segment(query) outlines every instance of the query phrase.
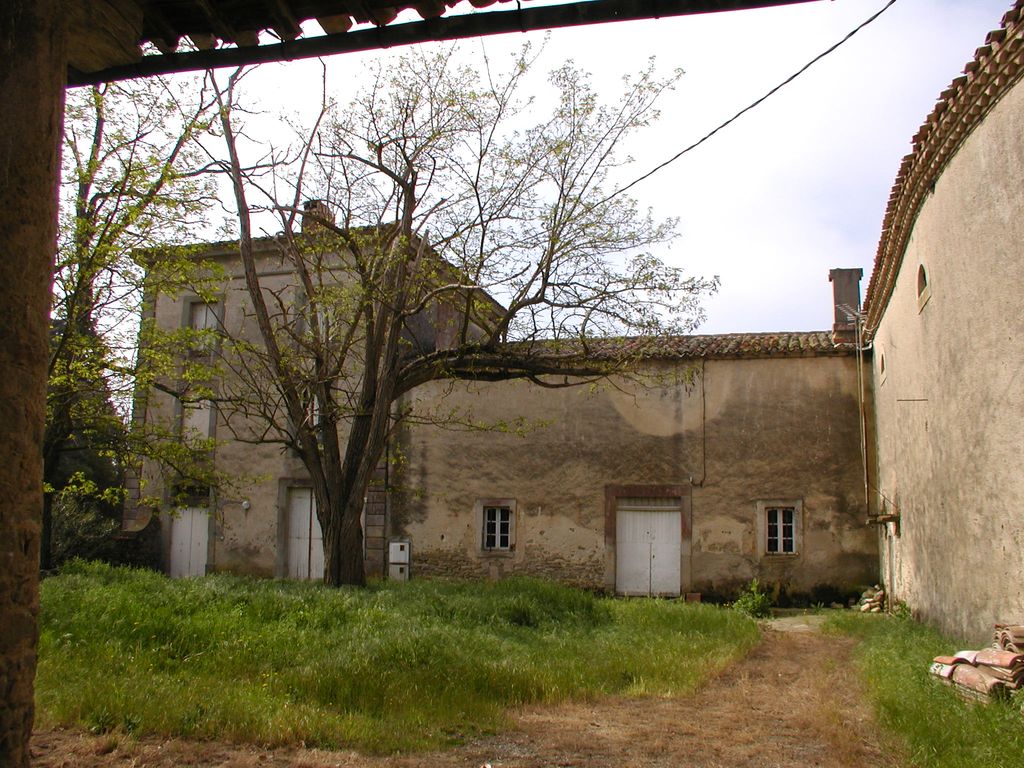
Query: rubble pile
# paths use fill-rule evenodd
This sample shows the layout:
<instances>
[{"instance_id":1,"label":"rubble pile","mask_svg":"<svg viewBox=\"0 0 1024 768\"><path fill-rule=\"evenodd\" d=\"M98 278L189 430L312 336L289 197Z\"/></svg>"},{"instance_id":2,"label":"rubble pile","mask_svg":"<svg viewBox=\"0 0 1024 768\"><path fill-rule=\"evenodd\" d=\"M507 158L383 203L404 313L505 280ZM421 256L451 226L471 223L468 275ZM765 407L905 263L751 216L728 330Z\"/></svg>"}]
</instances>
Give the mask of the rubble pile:
<instances>
[{"instance_id":1,"label":"rubble pile","mask_svg":"<svg viewBox=\"0 0 1024 768\"><path fill-rule=\"evenodd\" d=\"M986 701L1007 696L1009 692L1021 688L1024 683L1024 653L1019 652L1024 648L1024 625L1009 625L997 624L994 633L994 647L985 649L960 651L951 656L939 656L934 659L929 671L942 681L955 687L958 693L966 698Z\"/></svg>"},{"instance_id":2,"label":"rubble pile","mask_svg":"<svg viewBox=\"0 0 1024 768\"><path fill-rule=\"evenodd\" d=\"M858 603L859 609L862 612L880 613L884 610L885 602L885 592L878 584L873 587L866 590L862 595Z\"/></svg>"}]
</instances>

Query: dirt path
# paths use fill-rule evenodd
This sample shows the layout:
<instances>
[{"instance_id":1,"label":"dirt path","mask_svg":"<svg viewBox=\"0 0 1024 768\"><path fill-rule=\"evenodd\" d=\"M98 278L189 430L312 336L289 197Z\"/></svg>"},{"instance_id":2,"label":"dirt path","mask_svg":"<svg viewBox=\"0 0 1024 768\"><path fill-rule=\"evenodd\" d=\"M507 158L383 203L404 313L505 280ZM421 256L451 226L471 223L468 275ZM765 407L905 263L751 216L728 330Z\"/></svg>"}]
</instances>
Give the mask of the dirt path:
<instances>
[{"instance_id":1,"label":"dirt path","mask_svg":"<svg viewBox=\"0 0 1024 768\"><path fill-rule=\"evenodd\" d=\"M215 743L145 738L140 740L89 736L67 731L42 731L33 738L36 768L92 768L100 766L166 768L185 766L229 768L327 768L443 768L491 766L495 768L690 768L777 768L896 766L899 760L882 744L849 666L852 640L821 636L811 620L783 619L766 630L764 641L749 657L710 682L694 696L670 699L609 699L594 703L528 708L519 714L515 731L476 741L449 751L411 757L367 758L354 753L295 749L271 750Z\"/></svg>"}]
</instances>

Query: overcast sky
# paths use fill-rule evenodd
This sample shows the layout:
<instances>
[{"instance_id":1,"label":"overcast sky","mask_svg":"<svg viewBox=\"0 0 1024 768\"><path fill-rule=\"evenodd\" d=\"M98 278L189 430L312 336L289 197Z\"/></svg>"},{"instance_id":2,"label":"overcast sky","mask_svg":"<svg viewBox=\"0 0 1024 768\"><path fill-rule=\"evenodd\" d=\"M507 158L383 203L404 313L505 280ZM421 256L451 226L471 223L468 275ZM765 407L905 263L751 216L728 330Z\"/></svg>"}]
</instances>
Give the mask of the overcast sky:
<instances>
[{"instance_id":1,"label":"overcast sky","mask_svg":"<svg viewBox=\"0 0 1024 768\"><path fill-rule=\"evenodd\" d=\"M902 157L910 151L910 141L942 91L958 74L1010 6L1010 0L901 0L867 28L776 95L694 151L634 189L637 199L660 215L680 217L680 237L661 255L693 274L721 277L721 291L705 303L708 316L699 333L830 329L832 292L826 276L832 267L863 267L866 289L888 196ZM661 104L662 118L633 149L635 176L674 155L800 68L886 4L886 0L829 0L785 7L553 30L541 66L549 70L568 57L595 75L595 83L615 90L623 73L640 69L653 54L663 72L681 67L687 74ZM314 61L264 67L252 76L248 90L260 93L264 109L302 112L318 98L320 64ZM345 88L357 83L367 61L388 53L340 55L327 59L330 87L344 96ZM461 44L464 56L478 56L482 45L491 56L518 48L526 37L542 41L544 32L493 37Z\"/></svg>"}]
</instances>

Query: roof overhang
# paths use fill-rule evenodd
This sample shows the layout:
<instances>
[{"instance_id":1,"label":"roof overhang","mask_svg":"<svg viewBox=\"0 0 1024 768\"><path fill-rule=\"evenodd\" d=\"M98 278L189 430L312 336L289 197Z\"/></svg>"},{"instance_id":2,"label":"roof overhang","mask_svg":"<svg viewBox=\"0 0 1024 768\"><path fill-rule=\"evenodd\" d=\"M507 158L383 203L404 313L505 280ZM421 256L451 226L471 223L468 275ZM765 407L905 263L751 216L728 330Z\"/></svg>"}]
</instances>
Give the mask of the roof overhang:
<instances>
[{"instance_id":1,"label":"roof overhang","mask_svg":"<svg viewBox=\"0 0 1024 768\"><path fill-rule=\"evenodd\" d=\"M818 0L591 0L550 5L522 5L515 0L515 9L507 9L513 0L498 0L497 9L444 16L450 6L462 8L492 6L494 0L398 0L84 0L71 4L68 86L80 86L127 78L297 59L428 42L583 25L791 5ZM422 17L419 21L393 23L399 12L412 9ZM308 35L300 25L315 19L325 34ZM195 50L177 51L183 38L190 39ZM353 24L375 25L350 31ZM269 37L279 42L259 43Z\"/></svg>"}]
</instances>

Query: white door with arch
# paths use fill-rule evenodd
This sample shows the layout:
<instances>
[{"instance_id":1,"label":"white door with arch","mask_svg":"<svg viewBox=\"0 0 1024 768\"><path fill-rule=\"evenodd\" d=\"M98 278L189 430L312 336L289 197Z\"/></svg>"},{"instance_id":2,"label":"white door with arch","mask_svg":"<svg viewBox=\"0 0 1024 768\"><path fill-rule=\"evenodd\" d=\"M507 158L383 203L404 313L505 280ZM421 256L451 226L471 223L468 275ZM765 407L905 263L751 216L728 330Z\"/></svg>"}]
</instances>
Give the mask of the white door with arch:
<instances>
[{"instance_id":1,"label":"white door with arch","mask_svg":"<svg viewBox=\"0 0 1024 768\"><path fill-rule=\"evenodd\" d=\"M316 512L316 502L310 487L293 487L288 489L287 524L287 574L289 578L304 580L322 580L324 571L323 537Z\"/></svg>"},{"instance_id":2,"label":"white door with arch","mask_svg":"<svg viewBox=\"0 0 1024 768\"><path fill-rule=\"evenodd\" d=\"M621 497L616 500L616 538L615 545L616 573L615 580L617 593L625 595L646 595L679 596L681 589L681 572L682 504L679 498Z\"/></svg>"}]
</instances>

